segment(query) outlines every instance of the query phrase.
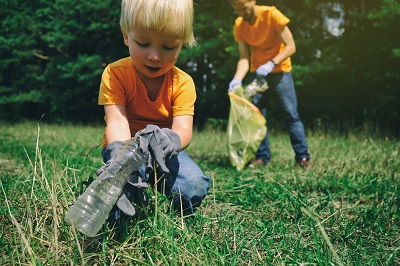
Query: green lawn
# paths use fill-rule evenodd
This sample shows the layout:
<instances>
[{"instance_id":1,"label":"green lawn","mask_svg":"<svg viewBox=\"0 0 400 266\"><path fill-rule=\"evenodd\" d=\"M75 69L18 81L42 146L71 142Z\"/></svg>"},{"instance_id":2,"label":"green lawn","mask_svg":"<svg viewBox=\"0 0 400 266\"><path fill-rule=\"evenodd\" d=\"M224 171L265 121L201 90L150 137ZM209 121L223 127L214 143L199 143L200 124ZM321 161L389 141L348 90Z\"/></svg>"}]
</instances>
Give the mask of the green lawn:
<instances>
[{"instance_id":1,"label":"green lawn","mask_svg":"<svg viewBox=\"0 0 400 266\"><path fill-rule=\"evenodd\" d=\"M398 140L370 134L366 131L349 133L342 135L335 132L306 132L312 158L311 168L305 171L295 165L288 135L280 132L270 132L273 159L266 168L248 169L238 172L230 166L227 150L225 132L208 130L204 132L195 132L192 144L187 151L212 180L212 186L202 206L193 219L185 219L167 211L169 202L149 189L148 194L158 199L152 198L149 207L140 211L138 217L115 228L105 228L97 237L89 238L74 230L63 221L63 217L70 206L83 190L84 184L101 165L100 146L103 127L41 124L27 122L16 124L0 124L0 261L1 265L265 265L302 264L325 265L400 265L400 153L400 144Z\"/></svg>"}]
</instances>

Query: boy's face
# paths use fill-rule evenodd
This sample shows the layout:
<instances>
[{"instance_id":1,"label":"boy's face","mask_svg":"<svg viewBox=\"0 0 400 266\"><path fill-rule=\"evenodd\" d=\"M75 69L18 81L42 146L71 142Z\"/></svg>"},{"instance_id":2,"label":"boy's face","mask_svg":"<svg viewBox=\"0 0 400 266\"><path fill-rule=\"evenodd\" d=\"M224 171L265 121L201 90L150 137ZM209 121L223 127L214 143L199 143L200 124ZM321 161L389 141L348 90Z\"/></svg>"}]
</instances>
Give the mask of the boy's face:
<instances>
[{"instance_id":1,"label":"boy's face","mask_svg":"<svg viewBox=\"0 0 400 266\"><path fill-rule=\"evenodd\" d=\"M230 2L235 11L235 13L242 17L246 22L250 23L255 22L252 20L255 20L256 16L255 6L256 2L255 0L234 0Z\"/></svg>"},{"instance_id":2,"label":"boy's face","mask_svg":"<svg viewBox=\"0 0 400 266\"><path fill-rule=\"evenodd\" d=\"M140 28L134 27L127 33L123 33L124 41L125 45L129 47L129 53L140 76L141 74L149 78L156 78L163 75L172 68L178 58L180 52L183 44L182 40L175 36L161 32L157 32Z\"/></svg>"}]
</instances>

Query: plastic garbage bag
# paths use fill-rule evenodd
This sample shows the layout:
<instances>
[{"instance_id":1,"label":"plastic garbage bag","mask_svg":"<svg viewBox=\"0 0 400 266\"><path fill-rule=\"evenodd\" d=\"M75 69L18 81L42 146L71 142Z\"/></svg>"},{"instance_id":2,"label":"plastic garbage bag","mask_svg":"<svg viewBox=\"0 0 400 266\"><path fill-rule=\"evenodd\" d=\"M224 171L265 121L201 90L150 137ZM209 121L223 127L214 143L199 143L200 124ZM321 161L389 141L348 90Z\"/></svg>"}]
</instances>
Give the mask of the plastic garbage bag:
<instances>
[{"instance_id":1,"label":"plastic garbage bag","mask_svg":"<svg viewBox=\"0 0 400 266\"><path fill-rule=\"evenodd\" d=\"M227 129L227 135L229 151L229 156L231 164L239 171L243 170L245 166L255 155L258 148L265 136L267 131L266 124L266 120L260 112L258 108L248 101L244 95L244 91L242 87L237 87L232 90L233 91L228 93L230 101L230 110Z\"/></svg>"}]
</instances>

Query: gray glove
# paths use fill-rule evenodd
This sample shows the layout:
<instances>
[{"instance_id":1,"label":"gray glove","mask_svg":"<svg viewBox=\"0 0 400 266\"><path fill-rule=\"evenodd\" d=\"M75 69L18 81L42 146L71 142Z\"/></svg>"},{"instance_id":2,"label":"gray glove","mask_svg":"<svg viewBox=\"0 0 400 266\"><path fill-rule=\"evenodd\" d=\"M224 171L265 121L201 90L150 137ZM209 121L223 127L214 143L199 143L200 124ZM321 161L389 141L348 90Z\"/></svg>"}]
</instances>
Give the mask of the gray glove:
<instances>
[{"instance_id":1,"label":"gray glove","mask_svg":"<svg viewBox=\"0 0 400 266\"><path fill-rule=\"evenodd\" d=\"M137 203L135 204L146 206L148 201L147 199L147 195L144 191L144 189L148 188L148 184L143 182L138 174L131 174L128 179L128 183L124 187L123 192L116 204L125 214L132 216L136 213L135 209L132 204L132 202Z\"/></svg>"},{"instance_id":2,"label":"gray glove","mask_svg":"<svg viewBox=\"0 0 400 266\"><path fill-rule=\"evenodd\" d=\"M136 133L135 136L139 138L139 147L144 154L149 154L149 158L146 169L146 172L149 172L153 170L153 160L157 163L161 170L165 173L170 173L166 165L166 161L167 161L172 157L177 156L179 152L181 147L181 143L179 135L172 131L171 129L165 128L160 129L157 125L146 125L146 128Z\"/></svg>"}]
</instances>

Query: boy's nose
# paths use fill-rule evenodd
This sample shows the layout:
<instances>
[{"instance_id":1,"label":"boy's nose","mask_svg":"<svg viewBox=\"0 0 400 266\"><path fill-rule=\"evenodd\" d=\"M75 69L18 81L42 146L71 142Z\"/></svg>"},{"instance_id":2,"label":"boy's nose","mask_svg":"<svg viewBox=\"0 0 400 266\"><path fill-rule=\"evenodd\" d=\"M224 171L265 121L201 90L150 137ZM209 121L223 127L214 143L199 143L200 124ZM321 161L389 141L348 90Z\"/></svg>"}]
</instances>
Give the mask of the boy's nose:
<instances>
[{"instance_id":1,"label":"boy's nose","mask_svg":"<svg viewBox=\"0 0 400 266\"><path fill-rule=\"evenodd\" d=\"M155 49L154 49L150 51L148 55L148 59L152 60L153 61L160 61L161 59L160 52Z\"/></svg>"}]
</instances>

